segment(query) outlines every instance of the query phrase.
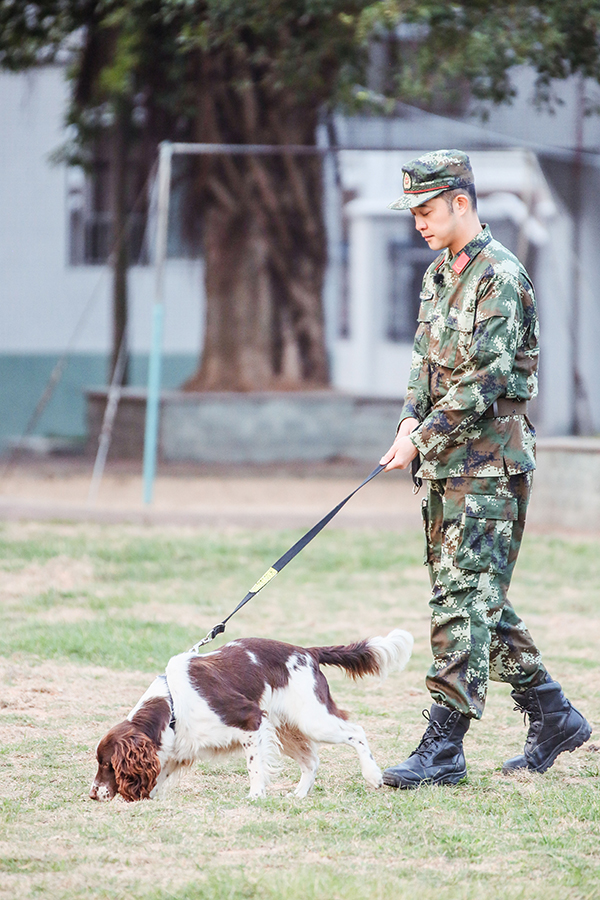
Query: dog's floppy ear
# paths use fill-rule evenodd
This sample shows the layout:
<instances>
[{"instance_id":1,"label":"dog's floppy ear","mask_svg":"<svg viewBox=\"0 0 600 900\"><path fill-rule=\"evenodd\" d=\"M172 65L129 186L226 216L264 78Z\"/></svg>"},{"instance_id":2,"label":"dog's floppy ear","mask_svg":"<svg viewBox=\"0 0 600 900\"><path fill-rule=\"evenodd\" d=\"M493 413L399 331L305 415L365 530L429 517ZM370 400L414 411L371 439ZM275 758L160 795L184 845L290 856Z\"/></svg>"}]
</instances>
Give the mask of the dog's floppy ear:
<instances>
[{"instance_id":1,"label":"dog's floppy ear","mask_svg":"<svg viewBox=\"0 0 600 900\"><path fill-rule=\"evenodd\" d=\"M156 784L161 767L154 743L144 733L137 733L122 738L116 745L111 761L115 772L118 791L125 800L132 801L149 798L150 793Z\"/></svg>"}]
</instances>

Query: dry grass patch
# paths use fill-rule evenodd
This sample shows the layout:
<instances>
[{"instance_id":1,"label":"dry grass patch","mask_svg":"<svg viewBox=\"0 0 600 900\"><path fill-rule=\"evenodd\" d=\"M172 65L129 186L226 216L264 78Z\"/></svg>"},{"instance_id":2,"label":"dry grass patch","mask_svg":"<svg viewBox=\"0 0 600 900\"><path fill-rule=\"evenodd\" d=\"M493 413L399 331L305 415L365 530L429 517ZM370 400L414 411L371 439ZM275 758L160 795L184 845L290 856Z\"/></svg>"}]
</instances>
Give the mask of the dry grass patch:
<instances>
[{"instance_id":1,"label":"dry grass patch","mask_svg":"<svg viewBox=\"0 0 600 900\"><path fill-rule=\"evenodd\" d=\"M291 900L418 897L463 900L479 897L576 900L600 896L598 753L595 744L561 757L547 775L501 776L501 762L521 747L525 731L504 685L492 685L485 717L466 736L469 782L457 788L425 788L416 792L372 791L363 782L355 756L349 749L325 747L314 793L304 802L286 796L299 775L293 763L286 760L266 802L247 801L248 779L242 759L194 767L171 793L154 802L97 804L88 799L96 742L108 727L124 716L173 653L187 648L230 610L254 581L297 535L262 532L212 532L189 529L14 524L0 531L0 592L0 900L100 898L134 900L272 898ZM232 621L226 636L261 635L309 645L344 642L403 626L415 634L415 651L408 670L383 682L367 680L354 684L333 670L327 673L334 697L364 728L380 765L401 760L416 745L425 726L419 711L430 704L423 679L429 660L426 570L420 567L421 535L327 531ZM600 542L529 537L515 576L514 601L543 649L551 670L594 723L600 723L597 652L600 623L597 594L600 572Z\"/></svg>"}]
</instances>

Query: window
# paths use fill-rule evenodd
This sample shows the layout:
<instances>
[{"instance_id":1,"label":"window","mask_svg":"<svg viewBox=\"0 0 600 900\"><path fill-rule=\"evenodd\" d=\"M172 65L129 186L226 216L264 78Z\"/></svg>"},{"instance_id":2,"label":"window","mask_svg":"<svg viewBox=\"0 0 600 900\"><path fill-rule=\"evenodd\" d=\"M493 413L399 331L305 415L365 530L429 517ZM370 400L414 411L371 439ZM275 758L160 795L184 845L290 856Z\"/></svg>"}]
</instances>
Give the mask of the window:
<instances>
[{"instance_id":1,"label":"window","mask_svg":"<svg viewBox=\"0 0 600 900\"><path fill-rule=\"evenodd\" d=\"M114 241L114 218L111 206L111 173L108 161L96 160L87 172L70 169L68 173L69 241L69 264L74 265L102 265L108 262ZM145 229L147 217L147 196L144 196L144 174L139 165L131 165L128 172L127 211L128 254L131 265L148 263L145 241Z\"/></svg>"},{"instance_id":2,"label":"window","mask_svg":"<svg viewBox=\"0 0 600 900\"><path fill-rule=\"evenodd\" d=\"M389 286L385 327L386 339L395 342L412 342L415 333L419 304L419 297L423 275L429 265L438 254L426 247L418 245L424 242L418 233L412 229L409 237L402 240L393 239L388 242L388 270Z\"/></svg>"},{"instance_id":3,"label":"window","mask_svg":"<svg viewBox=\"0 0 600 900\"><path fill-rule=\"evenodd\" d=\"M114 243L114 216L112 208L112 171L108 159L99 156L86 171L79 168L67 169L67 197L69 216L69 264L74 265L103 265L108 262ZM147 183L147 170L141 163L132 161L128 168L126 206L129 265L144 265L150 262L151 228L147 227L153 187ZM171 184L168 247L168 257L173 258L194 258L200 255L198 243L187 237L184 222L186 199L189 195L192 174L180 156L173 159L173 175Z\"/></svg>"}]
</instances>

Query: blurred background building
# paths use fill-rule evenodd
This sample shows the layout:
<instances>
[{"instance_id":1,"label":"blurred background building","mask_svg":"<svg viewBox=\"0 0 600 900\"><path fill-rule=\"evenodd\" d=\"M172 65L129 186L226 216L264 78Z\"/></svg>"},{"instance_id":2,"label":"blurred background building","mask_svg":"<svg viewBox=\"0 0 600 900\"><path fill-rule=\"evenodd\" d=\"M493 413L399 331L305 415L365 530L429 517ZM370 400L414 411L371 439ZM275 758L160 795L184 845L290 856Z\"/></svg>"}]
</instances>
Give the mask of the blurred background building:
<instances>
[{"instance_id":1,"label":"blurred background building","mask_svg":"<svg viewBox=\"0 0 600 900\"><path fill-rule=\"evenodd\" d=\"M519 93L512 107L491 108L485 125L458 109L449 117L399 105L394 116L335 117L333 133L340 152L327 158L324 169L330 261L324 297L332 389L360 398L401 402L407 378L421 276L433 255L414 230L410 214L387 211L387 204L402 193L401 163L431 148L459 147L471 153L483 220L489 223L494 234L524 261L537 287L543 348L539 399L532 414L541 435L593 434L600 431L600 392L596 391L600 319L600 285L596 272L597 245L600 240L600 119L584 115L584 106L597 101L598 87L574 78L555 87L562 101L554 114L536 111L528 101L533 79L526 69L515 78ZM112 328L108 258L113 216L108 206L110 167L100 154L88 172L49 159L65 139L63 120L69 94L63 67L53 65L18 74L0 72L0 262L2 277L0 312L0 444L22 435L58 360L65 359L58 384L34 432L58 440L83 438L85 431L85 389L106 383ZM167 264L163 386L175 389L195 370L203 341L203 265L181 239L175 188ZM131 386L146 384L153 292L153 275L147 225L151 188L132 177L129 281Z\"/></svg>"}]
</instances>

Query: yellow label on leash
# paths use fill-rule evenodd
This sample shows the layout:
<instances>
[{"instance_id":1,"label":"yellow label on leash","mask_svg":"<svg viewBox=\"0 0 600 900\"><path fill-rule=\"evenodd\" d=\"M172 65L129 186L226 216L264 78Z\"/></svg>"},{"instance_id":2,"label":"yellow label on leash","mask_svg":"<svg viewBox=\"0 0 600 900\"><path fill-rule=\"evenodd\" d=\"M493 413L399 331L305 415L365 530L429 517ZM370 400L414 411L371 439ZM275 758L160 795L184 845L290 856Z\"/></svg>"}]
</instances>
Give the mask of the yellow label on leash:
<instances>
[{"instance_id":1,"label":"yellow label on leash","mask_svg":"<svg viewBox=\"0 0 600 900\"><path fill-rule=\"evenodd\" d=\"M251 589L250 593L256 593L278 574L278 572L275 568L271 567L255 584Z\"/></svg>"}]
</instances>

